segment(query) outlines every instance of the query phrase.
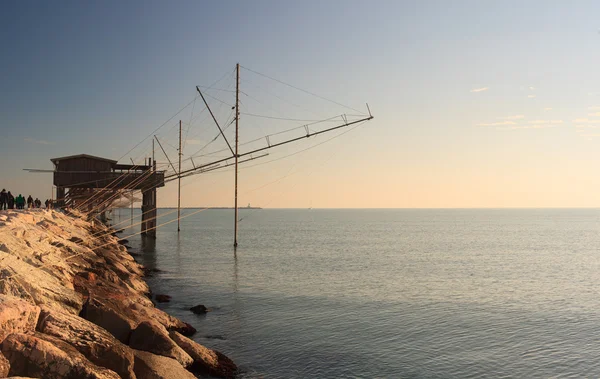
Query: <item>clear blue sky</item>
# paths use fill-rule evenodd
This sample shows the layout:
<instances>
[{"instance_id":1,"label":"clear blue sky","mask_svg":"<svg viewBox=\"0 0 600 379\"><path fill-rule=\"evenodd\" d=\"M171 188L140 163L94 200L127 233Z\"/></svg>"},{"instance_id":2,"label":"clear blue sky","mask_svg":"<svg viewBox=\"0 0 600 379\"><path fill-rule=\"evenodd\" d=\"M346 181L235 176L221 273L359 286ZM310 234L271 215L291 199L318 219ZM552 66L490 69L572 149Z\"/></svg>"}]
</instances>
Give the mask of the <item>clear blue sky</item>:
<instances>
[{"instance_id":1,"label":"clear blue sky","mask_svg":"<svg viewBox=\"0 0 600 379\"><path fill-rule=\"evenodd\" d=\"M361 110L368 101L377 119L310 152L242 172L242 202L279 207L423 207L600 206L600 182L596 173L600 155L600 77L598 70L600 59L600 3L593 1L372 1L269 1L169 2L135 1L57 2L9 1L1 3L0 124L2 128L0 186L42 198L50 197L50 175L24 173L21 168L51 168L49 158L83 152L118 159L193 98L195 85L209 85L233 69L236 63ZM248 112L311 118L316 115L279 104L253 86L260 85L325 117L349 111L330 103L301 98L289 88L280 87L245 70L241 81ZM184 205L231 205L231 172L193 179L185 186ZM242 142L266 130L276 131L277 126L242 117ZM207 120L189 129L201 145L217 129ZM160 205L174 205L176 192L170 187L160 191ZM315 142L306 143L273 154L273 159L307 147ZM170 129L159 131L166 142L175 143ZM180 117L189 121L193 115L188 108ZM231 88L230 76L218 85ZM218 115L226 120L227 108Z\"/></svg>"}]
</instances>

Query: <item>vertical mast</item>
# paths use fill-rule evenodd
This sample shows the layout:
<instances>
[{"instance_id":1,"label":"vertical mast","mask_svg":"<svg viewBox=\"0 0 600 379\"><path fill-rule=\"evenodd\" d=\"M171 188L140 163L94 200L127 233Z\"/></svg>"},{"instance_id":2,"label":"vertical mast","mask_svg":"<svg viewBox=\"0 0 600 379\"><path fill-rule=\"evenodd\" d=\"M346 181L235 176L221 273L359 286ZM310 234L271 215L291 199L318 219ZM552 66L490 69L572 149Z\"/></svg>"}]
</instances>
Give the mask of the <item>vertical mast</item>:
<instances>
[{"instance_id":1,"label":"vertical mast","mask_svg":"<svg viewBox=\"0 0 600 379\"><path fill-rule=\"evenodd\" d=\"M238 136L239 128L239 68L239 62L236 66L236 93L235 114L236 112L235 123L236 130L235 137L235 195L234 206L235 210L234 237L234 247L237 247L238 243L237 242L238 216L238 146L239 134Z\"/></svg>"},{"instance_id":2,"label":"vertical mast","mask_svg":"<svg viewBox=\"0 0 600 379\"><path fill-rule=\"evenodd\" d=\"M182 139L181 141L182 133L182 123L180 119L179 124L179 157L178 172L181 173L182 151ZM181 192L181 177L179 174L178 180L178 226L177 231L180 232L180 214Z\"/></svg>"},{"instance_id":3,"label":"vertical mast","mask_svg":"<svg viewBox=\"0 0 600 379\"><path fill-rule=\"evenodd\" d=\"M132 189L130 193L131 201L131 223L133 226L134 210L134 190ZM135 164L132 158L130 158L132 165L132 169L134 169ZM153 151L154 149L154 139L153 141Z\"/></svg>"}]
</instances>

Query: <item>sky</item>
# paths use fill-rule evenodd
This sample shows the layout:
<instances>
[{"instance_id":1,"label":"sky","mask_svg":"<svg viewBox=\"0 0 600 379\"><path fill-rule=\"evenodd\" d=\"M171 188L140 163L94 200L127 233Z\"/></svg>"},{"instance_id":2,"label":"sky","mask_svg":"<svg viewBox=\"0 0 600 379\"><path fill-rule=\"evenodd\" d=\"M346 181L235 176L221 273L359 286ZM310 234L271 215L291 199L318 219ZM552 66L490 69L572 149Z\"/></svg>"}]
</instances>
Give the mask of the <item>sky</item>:
<instances>
[{"instance_id":1,"label":"sky","mask_svg":"<svg viewBox=\"0 0 600 379\"><path fill-rule=\"evenodd\" d=\"M310 126L312 132L350 120L360 119L369 106L375 118L355 128L345 128L268 151L269 155L240 165L240 204L276 208L407 208L600 207L600 77L597 73L600 61L600 4L596 1L324 1L187 1L3 2L0 14L0 84L0 187L16 192L44 199L52 195L52 174L25 172L25 168L53 169L50 158L85 153L137 164L150 155L154 133L176 166L179 119L183 121L183 169L199 164L226 156L227 145L218 132L194 86L200 85L229 142L234 143L234 127L230 125L235 84L235 65L240 62L240 153L265 145L267 134L272 142L303 135L305 123L333 118ZM232 206L234 173L228 168L182 179L182 206ZM177 205L176 181L159 190L159 206ZM157 146L154 154L161 168L174 172Z\"/></svg>"}]
</instances>

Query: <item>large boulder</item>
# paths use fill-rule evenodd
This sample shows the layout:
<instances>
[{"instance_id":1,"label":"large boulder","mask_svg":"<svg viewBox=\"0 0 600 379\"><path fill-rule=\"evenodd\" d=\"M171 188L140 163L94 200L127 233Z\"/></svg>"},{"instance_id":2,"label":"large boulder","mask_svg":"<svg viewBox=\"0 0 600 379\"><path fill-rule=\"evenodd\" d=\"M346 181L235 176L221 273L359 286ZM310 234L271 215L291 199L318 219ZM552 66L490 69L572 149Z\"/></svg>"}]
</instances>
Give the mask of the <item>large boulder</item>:
<instances>
[{"instance_id":1,"label":"large boulder","mask_svg":"<svg viewBox=\"0 0 600 379\"><path fill-rule=\"evenodd\" d=\"M5 378L9 375L10 367L10 363L2 353L0 353L0 378Z\"/></svg>"},{"instance_id":2,"label":"large boulder","mask_svg":"<svg viewBox=\"0 0 600 379\"><path fill-rule=\"evenodd\" d=\"M32 259L32 249L27 247L21 247L23 257L10 253L0 252L0 258L5 266L0 269L0 289L0 293L22 298L33 304L40 305L44 304L57 307L61 307L72 313L77 314L80 310L83 303L82 297L70 285L71 276L68 268L59 266L65 266L61 253L57 252L50 253L44 257L44 263L57 261L56 265L36 267L43 263Z\"/></svg>"},{"instance_id":3,"label":"large boulder","mask_svg":"<svg viewBox=\"0 0 600 379\"><path fill-rule=\"evenodd\" d=\"M194 361L191 369L206 373L212 376L224 378L234 378L238 370L237 367L233 361L223 354L217 351L209 349L202 345L186 337L175 331L171 331L169 334L172 340L188 354L191 356Z\"/></svg>"},{"instance_id":4,"label":"large boulder","mask_svg":"<svg viewBox=\"0 0 600 379\"><path fill-rule=\"evenodd\" d=\"M98 326L86 320L68 313L45 307L42 308L37 330L48 335L56 337L67 342L95 364L112 370L119 374L122 378L136 378L133 370L134 362L133 351L127 346L123 344L105 330Z\"/></svg>"},{"instance_id":5,"label":"large boulder","mask_svg":"<svg viewBox=\"0 0 600 379\"><path fill-rule=\"evenodd\" d=\"M176 318L157 308L145 305L141 303L135 303L130 305L130 311L134 314L136 319L141 321L146 320L152 320L162 325L169 330L175 330L187 336L192 335L197 331L190 325Z\"/></svg>"},{"instance_id":6,"label":"large boulder","mask_svg":"<svg viewBox=\"0 0 600 379\"><path fill-rule=\"evenodd\" d=\"M22 332L34 332L40 312L40 308L28 302L16 297L0 294L0 343L8 334Z\"/></svg>"},{"instance_id":7,"label":"large boulder","mask_svg":"<svg viewBox=\"0 0 600 379\"><path fill-rule=\"evenodd\" d=\"M193 359L169 337L167 330L161 325L155 322L150 322L146 321L139 324L137 328L132 332L129 344L130 348L145 351L175 359L184 367L190 366L193 362Z\"/></svg>"},{"instance_id":8,"label":"large boulder","mask_svg":"<svg viewBox=\"0 0 600 379\"><path fill-rule=\"evenodd\" d=\"M144 351L134 350L135 356L135 372L138 378L149 379L195 379L196 377L191 373L182 367L176 360Z\"/></svg>"},{"instance_id":9,"label":"large boulder","mask_svg":"<svg viewBox=\"0 0 600 379\"><path fill-rule=\"evenodd\" d=\"M34 377L49 379L68 378L95 379L120 379L119 375L112 371L95 365L82 355L72 351L68 353L49 342L32 335L14 333L6 337L1 346L2 352L10 363L10 375Z\"/></svg>"},{"instance_id":10,"label":"large boulder","mask_svg":"<svg viewBox=\"0 0 600 379\"><path fill-rule=\"evenodd\" d=\"M154 307L150 300L143 296L129 294L129 298L115 290L111 293L102 292L98 290L94 290L91 294L88 301L84 306L80 315L86 319L106 329L118 339L122 342L128 344L131 332L142 322L150 320L160 324L169 330L175 330L185 335L192 335L197 331L192 326L176 318L169 315L163 311ZM113 289L109 285L103 289Z\"/></svg>"},{"instance_id":11,"label":"large boulder","mask_svg":"<svg viewBox=\"0 0 600 379\"><path fill-rule=\"evenodd\" d=\"M105 329L109 332L116 338L124 344L128 344L131 332L137 325L137 323L117 308L112 306L111 302L90 298L84 306L80 315L89 321Z\"/></svg>"}]
</instances>

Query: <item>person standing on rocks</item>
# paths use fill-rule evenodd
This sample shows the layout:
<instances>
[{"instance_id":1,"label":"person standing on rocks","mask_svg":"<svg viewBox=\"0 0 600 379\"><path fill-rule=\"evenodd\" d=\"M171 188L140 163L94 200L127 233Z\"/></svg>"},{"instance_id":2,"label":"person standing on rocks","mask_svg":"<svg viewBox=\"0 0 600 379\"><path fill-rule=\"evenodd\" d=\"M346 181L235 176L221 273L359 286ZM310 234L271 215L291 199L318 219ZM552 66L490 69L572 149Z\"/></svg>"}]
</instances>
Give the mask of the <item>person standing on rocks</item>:
<instances>
[{"instance_id":1,"label":"person standing on rocks","mask_svg":"<svg viewBox=\"0 0 600 379\"><path fill-rule=\"evenodd\" d=\"M13 195L12 195L10 191L9 190L7 194L8 202L7 200L8 205L8 209L14 209L15 203L15 199Z\"/></svg>"},{"instance_id":2,"label":"person standing on rocks","mask_svg":"<svg viewBox=\"0 0 600 379\"><path fill-rule=\"evenodd\" d=\"M16 203L17 209L24 209L25 199L20 193L16 199Z\"/></svg>"},{"instance_id":3,"label":"person standing on rocks","mask_svg":"<svg viewBox=\"0 0 600 379\"><path fill-rule=\"evenodd\" d=\"M33 205L34 201L31 195L29 195L27 199L27 205L28 209L33 208Z\"/></svg>"},{"instance_id":4,"label":"person standing on rocks","mask_svg":"<svg viewBox=\"0 0 600 379\"><path fill-rule=\"evenodd\" d=\"M0 191L0 210L5 210L7 209L8 197L5 189L2 189L2 191Z\"/></svg>"}]
</instances>

